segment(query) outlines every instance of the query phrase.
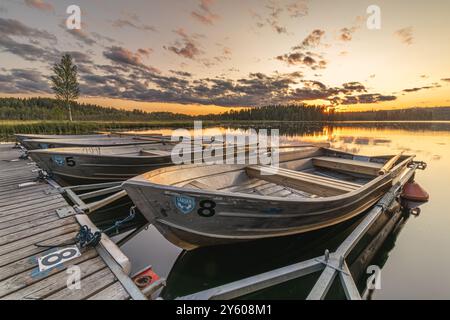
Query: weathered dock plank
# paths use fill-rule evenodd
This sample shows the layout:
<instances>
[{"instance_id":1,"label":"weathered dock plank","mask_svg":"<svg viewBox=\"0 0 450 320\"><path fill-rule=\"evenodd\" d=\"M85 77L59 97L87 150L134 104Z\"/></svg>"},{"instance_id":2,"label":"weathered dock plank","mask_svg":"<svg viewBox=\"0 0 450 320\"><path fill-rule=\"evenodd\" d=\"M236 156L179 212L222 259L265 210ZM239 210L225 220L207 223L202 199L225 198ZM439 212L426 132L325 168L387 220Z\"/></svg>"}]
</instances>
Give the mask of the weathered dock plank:
<instances>
[{"instance_id":1,"label":"weathered dock plank","mask_svg":"<svg viewBox=\"0 0 450 320\"><path fill-rule=\"evenodd\" d=\"M128 276L120 271L120 266L109 257L105 257L105 249L92 249L82 252L81 256L58 265L51 269L44 271L40 271L37 259L73 243L76 235L80 229L80 221L84 221L73 217L59 218L55 210L69 205L62 195L57 192L47 192L55 188L46 182L37 180L38 175L35 164L30 160L19 160L20 150L12 149L13 145L0 145L0 299L61 299L80 300L84 299L103 300L127 300L132 296L139 299L143 298L136 291L136 287L130 288L131 280L120 282ZM68 286L68 280L70 275L67 271L74 266L78 266L80 271L80 288Z\"/></svg>"},{"instance_id":2,"label":"weathered dock plank","mask_svg":"<svg viewBox=\"0 0 450 320\"><path fill-rule=\"evenodd\" d=\"M127 300L131 297L129 295L120 283L116 282L115 283L111 285L94 295L88 298L88 300Z\"/></svg>"},{"instance_id":3,"label":"weathered dock plank","mask_svg":"<svg viewBox=\"0 0 450 320\"><path fill-rule=\"evenodd\" d=\"M33 208L27 208L27 210L24 210L12 213L13 214L2 216L0 218L0 223L11 221L21 218L27 217L31 220L36 214L39 214L51 210L53 211L66 205L67 205L65 201L64 201L59 200L54 202L52 201L46 202L45 205Z\"/></svg>"},{"instance_id":4,"label":"weathered dock plank","mask_svg":"<svg viewBox=\"0 0 450 320\"><path fill-rule=\"evenodd\" d=\"M84 278L86 285L79 290L72 290L66 287L63 289L45 298L49 300L80 300L85 299L95 294L116 281L114 274L107 268L104 268Z\"/></svg>"},{"instance_id":5,"label":"weathered dock plank","mask_svg":"<svg viewBox=\"0 0 450 320\"><path fill-rule=\"evenodd\" d=\"M42 241L41 244L42 246L31 245L27 247L13 251L7 254L2 255L0 258L0 266L5 266L26 257L31 257L36 254L41 253L49 249L43 246L52 246L57 243L66 243L73 239L77 235L78 230L71 232L55 237Z\"/></svg>"},{"instance_id":6,"label":"weathered dock plank","mask_svg":"<svg viewBox=\"0 0 450 320\"><path fill-rule=\"evenodd\" d=\"M15 299L27 298L32 294L34 299L41 299L67 286L68 273L67 275L66 270L69 266L79 266L81 273L81 277L88 275L99 270L105 266L101 259L93 259L94 252L89 254L85 254L71 261L66 265L52 269L48 272L43 273L39 273L37 267L31 270L19 274L9 278L7 280L0 282L0 297L11 296Z\"/></svg>"}]
</instances>

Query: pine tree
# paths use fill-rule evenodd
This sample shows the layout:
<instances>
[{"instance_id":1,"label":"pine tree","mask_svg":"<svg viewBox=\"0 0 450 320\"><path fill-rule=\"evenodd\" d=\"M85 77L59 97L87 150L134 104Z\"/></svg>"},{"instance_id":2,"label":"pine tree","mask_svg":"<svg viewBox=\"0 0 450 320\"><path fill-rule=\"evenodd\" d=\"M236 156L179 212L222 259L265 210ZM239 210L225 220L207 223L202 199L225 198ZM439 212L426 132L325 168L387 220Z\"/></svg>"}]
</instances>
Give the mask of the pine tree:
<instances>
[{"instance_id":1,"label":"pine tree","mask_svg":"<svg viewBox=\"0 0 450 320\"><path fill-rule=\"evenodd\" d=\"M72 58L68 53L62 56L60 63L56 63L53 67L54 75L50 77L53 84L52 89L54 90L57 99L63 102L65 107L68 108L69 114L69 120L73 122L72 116L71 103L78 98L80 93L79 86L77 78L77 66L73 64Z\"/></svg>"}]
</instances>

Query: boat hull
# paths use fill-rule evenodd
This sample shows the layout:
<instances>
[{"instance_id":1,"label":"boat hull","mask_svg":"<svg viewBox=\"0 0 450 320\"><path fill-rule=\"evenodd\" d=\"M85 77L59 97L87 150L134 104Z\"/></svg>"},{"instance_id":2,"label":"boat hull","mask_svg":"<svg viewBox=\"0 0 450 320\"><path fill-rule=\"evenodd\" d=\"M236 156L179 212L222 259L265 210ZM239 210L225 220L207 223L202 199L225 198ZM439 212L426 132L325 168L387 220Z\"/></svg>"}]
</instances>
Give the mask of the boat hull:
<instances>
[{"instance_id":1,"label":"boat hull","mask_svg":"<svg viewBox=\"0 0 450 320\"><path fill-rule=\"evenodd\" d=\"M61 180L67 184L73 185L121 181L129 179L142 173L160 168L173 165L172 161L170 156L158 157L135 157L113 156L97 156L93 154L82 154L66 152L62 153L46 152L31 152L30 156L37 164L42 169L58 180Z\"/></svg>"},{"instance_id":2,"label":"boat hull","mask_svg":"<svg viewBox=\"0 0 450 320\"><path fill-rule=\"evenodd\" d=\"M123 181L153 170L174 165L171 153L167 151L167 155L157 155L149 156L137 155L144 151L149 153L167 150L167 145L153 143L150 145L135 145L120 147L67 148L29 151L29 155L37 164L40 168L44 170L52 177L59 182L66 185L76 185L100 183L118 181ZM190 155L194 159L198 158L197 152ZM203 160L208 162L208 157ZM128 156L123 154L128 152Z\"/></svg>"},{"instance_id":3,"label":"boat hull","mask_svg":"<svg viewBox=\"0 0 450 320\"><path fill-rule=\"evenodd\" d=\"M336 197L298 200L256 199L238 195L225 195L215 196L189 190L178 190L174 192L162 189L156 185L149 186L144 183L140 183L136 180L124 182L124 188L146 218L172 243L187 250L193 249L197 247L240 242L298 234L331 226L347 220L365 211L380 199L392 184L392 178L389 174L380 179L369 191L351 193L345 197ZM190 212L182 212L176 204L179 199L191 199L194 206ZM202 207L205 203L214 204L214 216L203 216Z\"/></svg>"}]
</instances>

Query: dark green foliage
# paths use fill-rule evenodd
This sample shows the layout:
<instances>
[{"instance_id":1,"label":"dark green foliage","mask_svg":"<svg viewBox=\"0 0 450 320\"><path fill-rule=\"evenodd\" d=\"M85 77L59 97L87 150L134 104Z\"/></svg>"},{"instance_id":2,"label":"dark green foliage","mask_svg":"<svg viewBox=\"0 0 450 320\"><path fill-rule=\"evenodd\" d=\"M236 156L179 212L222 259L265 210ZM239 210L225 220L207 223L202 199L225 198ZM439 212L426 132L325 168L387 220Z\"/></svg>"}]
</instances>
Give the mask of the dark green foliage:
<instances>
[{"instance_id":1,"label":"dark green foliage","mask_svg":"<svg viewBox=\"0 0 450 320\"><path fill-rule=\"evenodd\" d=\"M372 121L439 120L450 120L450 107L415 108L395 110L352 112L326 112L323 106L290 105L286 106L269 106L258 108L244 109L239 111L231 110L222 114L213 114L201 116L193 116L168 112L146 112L138 109L130 111L89 104L83 104L72 102L71 105L74 117L79 121L179 121L199 119L217 121ZM0 120L67 120L65 107L60 105L57 100L48 98L30 98L26 99L14 98L0 98Z\"/></svg>"},{"instance_id":2,"label":"dark green foliage","mask_svg":"<svg viewBox=\"0 0 450 320\"><path fill-rule=\"evenodd\" d=\"M64 104L68 108L69 114L69 120L72 121L71 102L78 99L80 93L79 84L77 78L77 66L73 64L72 58L68 53L62 56L60 63L56 63L53 67L54 75L50 77L53 84L52 88L56 95L56 98Z\"/></svg>"},{"instance_id":3,"label":"dark green foliage","mask_svg":"<svg viewBox=\"0 0 450 320\"><path fill-rule=\"evenodd\" d=\"M55 92L57 99L64 101L69 101L76 100L79 96L80 91L79 86L77 79L77 66L73 64L72 57L68 54L64 54L60 62L54 65L52 71L53 69L54 74L51 78L53 84L52 88Z\"/></svg>"},{"instance_id":4,"label":"dark green foliage","mask_svg":"<svg viewBox=\"0 0 450 320\"><path fill-rule=\"evenodd\" d=\"M450 120L450 107L408 108L410 109L387 110L352 112L333 112L332 110L327 112L325 107L319 106L293 105L282 106L281 104L274 106L268 106L257 108L245 109L238 111L232 110L220 115L209 115L202 118L214 120L226 120L235 121L239 120L252 121L419 121L442 120Z\"/></svg>"},{"instance_id":5,"label":"dark green foliage","mask_svg":"<svg viewBox=\"0 0 450 320\"><path fill-rule=\"evenodd\" d=\"M364 111L360 112L354 112L336 113L333 118L333 120L352 121L419 121L442 120L446 120L450 119L450 108L446 107L434 107L429 108L416 108L393 110Z\"/></svg>"},{"instance_id":6,"label":"dark green foliage","mask_svg":"<svg viewBox=\"0 0 450 320\"><path fill-rule=\"evenodd\" d=\"M67 109L54 99L46 98L30 98L26 99L14 98L0 98L0 120L67 120ZM101 107L97 105L89 104L83 104L72 102L71 105L74 118L78 121L143 121L166 120L182 120L191 119L189 115L176 114L168 112L154 112L150 113L139 110L127 111L113 108Z\"/></svg>"},{"instance_id":7,"label":"dark green foliage","mask_svg":"<svg viewBox=\"0 0 450 320\"><path fill-rule=\"evenodd\" d=\"M207 118L225 120L247 120L245 121L262 120L287 121L324 121L328 120L328 116L325 111L325 107L321 106L291 105L276 105L272 106L266 106L257 108L245 109L238 111L232 110L220 115L214 115L206 116Z\"/></svg>"}]
</instances>

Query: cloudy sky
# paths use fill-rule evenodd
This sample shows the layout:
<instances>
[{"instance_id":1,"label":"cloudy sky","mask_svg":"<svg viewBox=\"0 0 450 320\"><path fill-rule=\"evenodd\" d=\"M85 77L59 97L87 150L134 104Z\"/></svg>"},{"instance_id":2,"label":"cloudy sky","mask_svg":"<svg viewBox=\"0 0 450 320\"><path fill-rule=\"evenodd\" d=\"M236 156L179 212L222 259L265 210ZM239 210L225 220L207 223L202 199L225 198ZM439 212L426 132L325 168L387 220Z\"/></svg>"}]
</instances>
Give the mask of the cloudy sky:
<instances>
[{"instance_id":1,"label":"cloudy sky","mask_svg":"<svg viewBox=\"0 0 450 320\"><path fill-rule=\"evenodd\" d=\"M51 96L48 80L52 65L65 52L71 53L79 67L82 96L80 100L111 106L190 113L219 112L231 107L252 106L280 103L301 102L334 106L341 110L386 109L416 106L450 106L450 1L446 0L339 0L177 0L82 0L78 1L44 0L1 0L0 5L0 96ZM67 7L73 4L81 8L81 30L70 30L66 27ZM367 10L373 3L379 7L381 20ZM381 24L379 29L373 29L374 22Z\"/></svg>"}]
</instances>

